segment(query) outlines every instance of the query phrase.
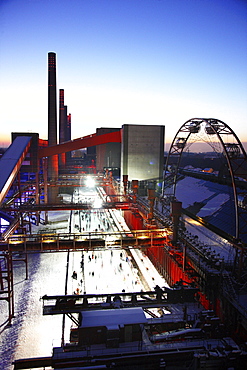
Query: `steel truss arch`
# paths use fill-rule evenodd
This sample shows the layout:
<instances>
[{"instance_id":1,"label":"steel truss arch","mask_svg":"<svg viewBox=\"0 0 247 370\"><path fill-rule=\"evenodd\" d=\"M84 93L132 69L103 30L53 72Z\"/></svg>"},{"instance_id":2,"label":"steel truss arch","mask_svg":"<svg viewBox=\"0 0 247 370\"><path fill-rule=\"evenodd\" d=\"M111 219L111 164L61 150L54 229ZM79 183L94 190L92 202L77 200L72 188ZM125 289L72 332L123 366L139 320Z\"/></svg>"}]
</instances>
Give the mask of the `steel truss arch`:
<instances>
[{"instance_id":1,"label":"steel truss arch","mask_svg":"<svg viewBox=\"0 0 247 370\"><path fill-rule=\"evenodd\" d=\"M203 131L204 141L210 145L211 137L217 138L222 152L226 159L230 176L233 193L235 217L235 235L232 236L238 241L243 234L247 235L247 194L246 189L243 193L236 185L237 178L242 178L247 180L247 156L242 144L237 136L231 128L225 123L223 121L211 118L193 118L184 123L177 132L172 142L167 158L163 183L162 196L165 204L176 197L176 186L177 184L182 153L189 147L189 139L192 139L192 143L197 141Z\"/></svg>"}]
</instances>

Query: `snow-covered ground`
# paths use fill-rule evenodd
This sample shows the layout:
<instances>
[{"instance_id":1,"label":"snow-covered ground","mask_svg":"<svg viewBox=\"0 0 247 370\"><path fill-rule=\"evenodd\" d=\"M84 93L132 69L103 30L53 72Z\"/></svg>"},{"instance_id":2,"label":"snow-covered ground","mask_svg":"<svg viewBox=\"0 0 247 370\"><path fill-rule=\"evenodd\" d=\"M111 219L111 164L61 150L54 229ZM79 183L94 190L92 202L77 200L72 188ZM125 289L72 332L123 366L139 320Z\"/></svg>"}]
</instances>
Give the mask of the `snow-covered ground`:
<instances>
[{"instance_id":1,"label":"snow-covered ground","mask_svg":"<svg viewBox=\"0 0 247 370\"><path fill-rule=\"evenodd\" d=\"M218 227L227 233L231 234L234 230L235 215L231 215L232 209L226 205L230 198L228 186L191 177L186 177L177 183L176 194L178 200L182 202L182 208L187 209L192 208L191 213L203 218L211 215L212 219L208 222ZM193 235L198 237L198 241L212 250L215 250L215 254L219 254L220 258L227 262L232 263L235 257L236 250L228 241L210 230L198 222L187 216L182 215L181 219L184 219L186 230ZM157 203L155 208L162 213L162 203ZM231 223L231 228L228 228L229 222ZM221 209L225 206L224 210Z\"/></svg>"},{"instance_id":2,"label":"snow-covered ground","mask_svg":"<svg viewBox=\"0 0 247 370\"><path fill-rule=\"evenodd\" d=\"M183 202L183 208L187 208L192 206L196 203L202 203L199 213L197 211L197 215L201 217L214 213L215 209L218 209L229 200L230 195L229 194L230 188L225 185L221 185L200 179L195 178L191 177L186 177L179 181L178 180L176 194L177 198Z\"/></svg>"},{"instance_id":3,"label":"snow-covered ground","mask_svg":"<svg viewBox=\"0 0 247 370\"><path fill-rule=\"evenodd\" d=\"M225 239L206 228L198 222L192 219L187 216L183 215L183 219L185 223L186 230L193 235L197 235L199 241L212 249L216 251L216 254L220 253L220 258L227 262L233 262L236 252L234 247Z\"/></svg>"}]
</instances>

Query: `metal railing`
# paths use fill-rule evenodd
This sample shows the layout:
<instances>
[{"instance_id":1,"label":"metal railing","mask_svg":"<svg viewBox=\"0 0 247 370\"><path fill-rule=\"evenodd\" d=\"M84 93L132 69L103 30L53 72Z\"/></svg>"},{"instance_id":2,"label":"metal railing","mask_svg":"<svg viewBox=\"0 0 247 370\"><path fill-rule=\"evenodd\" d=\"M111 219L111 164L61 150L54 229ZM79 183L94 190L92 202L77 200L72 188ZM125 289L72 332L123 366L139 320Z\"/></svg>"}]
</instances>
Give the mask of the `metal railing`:
<instances>
[{"instance_id":1,"label":"metal railing","mask_svg":"<svg viewBox=\"0 0 247 370\"><path fill-rule=\"evenodd\" d=\"M21 251L25 252L30 251L51 251L74 250L111 248L138 247L150 247L161 243L163 245L167 237L166 230L164 229L153 229L151 230L119 231L111 232L99 232L67 233L56 233L34 234L13 234L5 240L4 239L0 240L0 251Z\"/></svg>"}]
</instances>

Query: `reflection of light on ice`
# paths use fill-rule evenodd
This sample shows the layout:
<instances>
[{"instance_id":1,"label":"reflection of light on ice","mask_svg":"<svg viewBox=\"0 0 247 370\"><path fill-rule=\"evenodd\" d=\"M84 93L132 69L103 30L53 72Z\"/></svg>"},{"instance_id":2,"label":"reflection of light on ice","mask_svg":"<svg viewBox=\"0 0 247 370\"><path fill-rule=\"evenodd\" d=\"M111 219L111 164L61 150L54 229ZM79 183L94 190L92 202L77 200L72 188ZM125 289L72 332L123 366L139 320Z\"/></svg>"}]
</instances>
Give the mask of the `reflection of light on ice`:
<instances>
[{"instance_id":1,"label":"reflection of light on ice","mask_svg":"<svg viewBox=\"0 0 247 370\"><path fill-rule=\"evenodd\" d=\"M14 275L15 283L15 317L13 321L13 325L1 334L0 349L0 358L11 356L9 364L2 364L1 369L8 370L12 369L11 362L15 359L31 357L47 356L51 355L53 346L61 346L62 320L62 315L52 316L42 316L42 304L39 298L45 294L52 295L60 295L64 294L64 286L66 266L66 253L54 253L32 254L28 256L29 266L28 264L29 276L29 280L23 280L24 267L24 263L15 263ZM66 341L69 341L69 318L67 322L65 335ZM13 342L15 337L17 338L17 343ZM1 323L3 322L1 311ZM11 355L13 349L15 353Z\"/></svg>"},{"instance_id":2,"label":"reflection of light on ice","mask_svg":"<svg viewBox=\"0 0 247 370\"><path fill-rule=\"evenodd\" d=\"M138 274L138 270L133 267L131 260L125 251L121 250L117 250L108 250L91 252L83 252L84 256L84 272L80 265L81 257L80 253L75 253L76 257L73 262L72 270L76 270L78 274L77 280L72 279L72 284L71 293L76 292L79 288L80 293L84 293L83 285L86 289L86 293L90 294L111 293L118 293L124 290L127 292L131 292L145 290Z\"/></svg>"}]
</instances>

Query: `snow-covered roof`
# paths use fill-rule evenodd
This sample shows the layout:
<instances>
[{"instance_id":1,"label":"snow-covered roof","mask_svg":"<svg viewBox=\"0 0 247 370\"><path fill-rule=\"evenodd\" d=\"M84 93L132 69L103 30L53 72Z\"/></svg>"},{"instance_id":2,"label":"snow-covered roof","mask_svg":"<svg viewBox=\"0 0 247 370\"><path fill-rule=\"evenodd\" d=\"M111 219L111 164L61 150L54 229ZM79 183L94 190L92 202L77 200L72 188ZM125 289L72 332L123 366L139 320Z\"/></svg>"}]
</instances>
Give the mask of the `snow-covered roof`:
<instances>
[{"instance_id":1,"label":"snow-covered roof","mask_svg":"<svg viewBox=\"0 0 247 370\"><path fill-rule=\"evenodd\" d=\"M82 318L81 323L81 328L94 327L104 326L108 328L108 329L117 328L122 325L133 324L143 324L147 322L147 319L141 307L133 307L135 308L130 308L110 309L90 311L83 311L81 314Z\"/></svg>"},{"instance_id":2,"label":"snow-covered roof","mask_svg":"<svg viewBox=\"0 0 247 370\"><path fill-rule=\"evenodd\" d=\"M212 225L230 235L235 236L236 230L236 216L235 205L233 195L233 188L229 185L222 184L204 179L201 179L188 176L178 181L176 188L176 196L178 200L182 202L182 207L193 214L204 219ZM247 243L246 224L246 214L242 213L239 221L240 239Z\"/></svg>"}]
</instances>

